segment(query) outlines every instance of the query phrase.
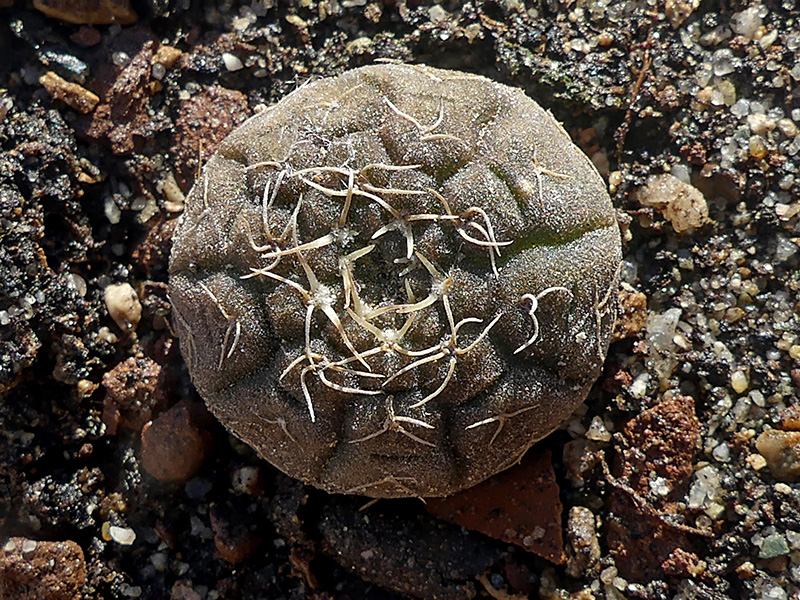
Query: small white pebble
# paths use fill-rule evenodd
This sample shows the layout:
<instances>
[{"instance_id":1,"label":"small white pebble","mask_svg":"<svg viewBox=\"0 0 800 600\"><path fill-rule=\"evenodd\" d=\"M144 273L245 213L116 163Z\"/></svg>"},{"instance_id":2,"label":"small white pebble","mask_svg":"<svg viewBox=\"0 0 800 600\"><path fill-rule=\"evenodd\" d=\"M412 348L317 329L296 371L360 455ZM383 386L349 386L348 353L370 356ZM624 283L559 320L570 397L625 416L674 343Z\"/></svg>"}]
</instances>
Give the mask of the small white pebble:
<instances>
[{"instance_id":1,"label":"small white pebble","mask_svg":"<svg viewBox=\"0 0 800 600\"><path fill-rule=\"evenodd\" d=\"M733 14L730 21L730 27L736 33L752 40L757 30L762 24L762 20L758 13L758 6L753 6L745 10Z\"/></svg>"},{"instance_id":2,"label":"small white pebble","mask_svg":"<svg viewBox=\"0 0 800 600\"><path fill-rule=\"evenodd\" d=\"M764 114L755 114L747 116L747 123L752 133L756 135L763 136L775 129L776 125L775 121L771 119Z\"/></svg>"},{"instance_id":3,"label":"small white pebble","mask_svg":"<svg viewBox=\"0 0 800 600\"><path fill-rule=\"evenodd\" d=\"M151 73L154 79L158 80L162 80L166 73L166 67L161 63L154 63L151 68Z\"/></svg>"},{"instance_id":4,"label":"small white pebble","mask_svg":"<svg viewBox=\"0 0 800 600\"><path fill-rule=\"evenodd\" d=\"M230 53L226 52L222 54L222 58L226 69L232 72L236 71L241 70L244 66L242 62L238 57Z\"/></svg>"},{"instance_id":5,"label":"small white pebble","mask_svg":"<svg viewBox=\"0 0 800 600\"><path fill-rule=\"evenodd\" d=\"M630 386L629 389L630 394L635 398L639 399L643 398L646 394L647 390L647 385L650 378L649 374L645 372L636 377L636 378Z\"/></svg>"},{"instance_id":6,"label":"small white pebble","mask_svg":"<svg viewBox=\"0 0 800 600\"><path fill-rule=\"evenodd\" d=\"M732 373L731 378L731 385L736 392L741 394L748 389L749 385L749 381L747 376L745 372L741 370L737 370Z\"/></svg>"},{"instance_id":7,"label":"small white pebble","mask_svg":"<svg viewBox=\"0 0 800 600\"><path fill-rule=\"evenodd\" d=\"M721 517L725 510L725 507L721 504L717 502L710 502L707 506L704 511L707 516L713 520L717 520Z\"/></svg>"},{"instance_id":8,"label":"small white pebble","mask_svg":"<svg viewBox=\"0 0 800 600\"><path fill-rule=\"evenodd\" d=\"M428 13L430 21L434 23L440 23L444 21L448 16L448 14L440 4L436 4L429 8Z\"/></svg>"},{"instance_id":9,"label":"small white pebble","mask_svg":"<svg viewBox=\"0 0 800 600\"><path fill-rule=\"evenodd\" d=\"M611 434L606 427L603 421L599 416L595 416L592 421L586 435L587 439L595 441L607 442L611 440Z\"/></svg>"},{"instance_id":10,"label":"small white pebble","mask_svg":"<svg viewBox=\"0 0 800 600\"><path fill-rule=\"evenodd\" d=\"M136 536L134 530L130 528L115 526L111 525L108 532L111 539L121 545L127 546L134 543Z\"/></svg>"},{"instance_id":11,"label":"small white pebble","mask_svg":"<svg viewBox=\"0 0 800 600\"><path fill-rule=\"evenodd\" d=\"M786 530L786 538L788 542L792 549L796 550L800 550L800 533L792 530Z\"/></svg>"},{"instance_id":12,"label":"small white pebble","mask_svg":"<svg viewBox=\"0 0 800 600\"><path fill-rule=\"evenodd\" d=\"M727 462L730 458L730 452L729 447L727 443L723 442L718 445L714 448L712 452L712 456L717 460L721 462Z\"/></svg>"},{"instance_id":13,"label":"small white pebble","mask_svg":"<svg viewBox=\"0 0 800 600\"><path fill-rule=\"evenodd\" d=\"M665 478L661 477L655 477L649 480L649 484L651 491L657 495L662 496L667 496L671 492L671 488L668 482Z\"/></svg>"},{"instance_id":14,"label":"small white pebble","mask_svg":"<svg viewBox=\"0 0 800 600\"><path fill-rule=\"evenodd\" d=\"M618 573L616 567L608 567L601 572L600 577L601 582L607 585L612 584Z\"/></svg>"},{"instance_id":15,"label":"small white pebble","mask_svg":"<svg viewBox=\"0 0 800 600\"><path fill-rule=\"evenodd\" d=\"M104 300L110 316L119 327L124 331L135 330L141 318L141 314L142 308L137 295L133 287L128 283L106 286L104 293Z\"/></svg>"},{"instance_id":16,"label":"small white pebble","mask_svg":"<svg viewBox=\"0 0 800 600\"><path fill-rule=\"evenodd\" d=\"M758 471L762 469L767 466L766 459L760 454L755 453L748 456L746 460L748 464L753 470Z\"/></svg>"},{"instance_id":17,"label":"small white pebble","mask_svg":"<svg viewBox=\"0 0 800 600\"><path fill-rule=\"evenodd\" d=\"M249 466L245 466L233 472L232 477L232 489L238 494L256 494L259 484L260 473L257 467Z\"/></svg>"}]
</instances>

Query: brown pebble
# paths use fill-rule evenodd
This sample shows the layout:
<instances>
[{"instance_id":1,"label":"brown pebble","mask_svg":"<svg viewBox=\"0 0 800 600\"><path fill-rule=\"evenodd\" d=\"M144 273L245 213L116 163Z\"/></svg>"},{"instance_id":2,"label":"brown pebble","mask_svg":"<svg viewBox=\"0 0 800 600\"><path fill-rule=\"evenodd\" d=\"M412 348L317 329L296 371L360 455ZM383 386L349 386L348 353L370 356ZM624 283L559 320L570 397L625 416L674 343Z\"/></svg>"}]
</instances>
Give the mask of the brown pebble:
<instances>
[{"instance_id":1,"label":"brown pebble","mask_svg":"<svg viewBox=\"0 0 800 600\"><path fill-rule=\"evenodd\" d=\"M784 574L788 572L788 566L789 558L787 555L783 555L767 559L762 559L757 561L757 566L773 573L774 574Z\"/></svg>"},{"instance_id":2,"label":"brown pebble","mask_svg":"<svg viewBox=\"0 0 800 600\"><path fill-rule=\"evenodd\" d=\"M262 541L248 528L246 520L236 522L232 515L223 515L222 511L215 507L210 511L210 519L211 527L214 532L214 542L217 555L223 560L232 564L237 564L243 561L257 549Z\"/></svg>"},{"instance_id":3,"label":"brown pebble","mask_svg":"<svg viewBox=\"0 0 800 600\"><path fill-rule=\"evenodd\" d=\"M796 405L791 405L781 412L780 417L780 421L776 428L786 431L800 431L800 406Z\"/></svg>"},{"instance_id":4,"label":"brown pebble","mask_svg":"<svg viewBox=\"0 0 800 600\"><path fill-rule=\"evenodd\" d=\"M77 454L77 457L84 460L88 459L92 456L94 449L93 445L89 443L84 443L79 450Z\"/></svg>"},{"instance_id":5,"label":"brown pebble","mask_svg":"<svg viewBox=\"0 0 800 600\"><path fill-rule=\"evenodd\" d=\"M211 450L212 440L210 433L198 425L192 415L191 406L188 402L182 401L144 425L141 435L141 460L143 468L152 476L162 482L184 482L194 475L202 465Z\"/></svg>"},{"instance_id":6,"label":"brown pebble","mask_svg":"<svg viewBox=\"0 0 800 600\"><path fill-rule=\"evenodd\" d=\"M780 431L771 429L760 434L756 441L756 447L758 451L766 460L771 473L777 480L792 483L800 478L800 431Z\"/></svg>"},{"instance_id":7,"label":"brown pebble","mask_svg":"<svg viewBox=\"0 0 800 600\"><path fill-rule=\"evenodd\" d=\"M0 600L78 600L82 597L81 590L86 580L86 566L83 552L80 546L72 541L37 541L19 537L7 539L0 548Z\"/></svg>"},{"instance_id":8,"label":"brown pebble","mask_svg":"<svg viewBox=\"0 0 800 600\"><path fill-rule=\"evenodd\" d=\"M707 563L699 558L695 553L686 551L681 548L676 548L662 564L662 568L665 574L669 575L685 577L696 577L703 574L707 567Z\"/></svg>"},{"instance_id":9,"label":"brown pebble","mask_svg":"<svg viewBox=\"0 0 800 600\"><path fill-rule=\"evenodd\" d=\"M153 63L159 63L168 69L174 66L175 63L180 59L183 54L181 50L175 47L166 45L163 45L158 47L153 57Z\"/></svg>"},{"instance_id":10,"label":"brown pebble","mask_svg":"<svg viewBox=\"0 0 800 600\"><path fill-rule=\"evenodd\" d=\"M151 359L131 357L120 363L103 376L102 383L106 390L103 408L102 418L107 428L107 435L115 435L120 428L139 430L154 414L164 401L163 373L161 366Z\"/></svg>"},{"instance_id":11,"label":"brown pebble","mask_svg":"<svg viewBox=\"0 0 800 600\"><path fill-rule=\"evenodd\" d=\"M619 293L619 309L618 318L612 336L612 343L624 339L634 337L644 328L647 322L647 298L644 293L622 289Z\"/></svg>"},{"instance_id":12,"label":"brown pebble","mask_svg":"<svg viewBox=\"0 0 800 600\"><path fill-rule=\"evenodd\" d=\"M755 574L755 567L753 563L748 560L740 565L736 568L736 572L740 579L746 580L752 578Z\"/></svg>"},{"instance_id":13,"label":"brown pebble","mask_svg":"<svg viewBox=\"0 0 800 600\"><path fill-rule=\"evenodd\" d=\"M134 23L138 20L138 15L132 10L129 0L34 0L34 7L41 12L50 17L75 24L100 25L113 24L128 25Z\"/></svg>"},{"instance_id":14,"label":"brown pebble","mask_svg":"<svg viewBox=\"0 0 800 600\"><path fill-rule=\"evenodd\" d=\"M97 105L100 97L80 85L65 80L53 72L49 71L40 77L39 82L53 99L62 101L75 110L83 114L91 112Z\"/></svg>"},{"instance_id":15,"label":"brown pebble","mask_svg":"<svg viewBox=\"0 0 800 600\"><path fill-rule=\"evenodd\" d=\"M699 6L699 0L666 0L665 7L665 13L668 20L673 29L678 29Z\"/></svg>"},{"instance_id":16,"label":"brown pebble","mask_svg":"<svg viewBox=\"0 0 800 600\"><path fill-rule=\"evenodd\" d=\"M77 31L70 35L70 40L85 47L91 47L101 43L102 37L98 29L94 27L83 25L81 25Z\"/></svg>"}]
</instances>

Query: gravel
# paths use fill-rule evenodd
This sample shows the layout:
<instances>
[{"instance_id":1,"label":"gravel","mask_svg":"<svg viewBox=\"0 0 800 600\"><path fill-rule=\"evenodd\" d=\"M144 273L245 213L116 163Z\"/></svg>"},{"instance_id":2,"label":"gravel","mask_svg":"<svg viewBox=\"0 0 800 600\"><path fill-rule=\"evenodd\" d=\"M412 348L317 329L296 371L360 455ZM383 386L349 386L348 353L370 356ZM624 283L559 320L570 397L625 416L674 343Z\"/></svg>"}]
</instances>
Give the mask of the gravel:
<instances>
[{"instance_id":1,"label":"gravel","mask_svg":"<svg viewBox=\"0 0 800 600\"><path fill-rule=\"evenodd\" d=\"M449 593L488 598L490 593L549 598L790 599L800 590L800 488L795 478L800 382L800 16L793 0L772 0L725 6L688 0L606 2L400 2L137 1L135 25L79 26L46 17L28 3L3 1L0 10L0 150L0 536L0 573L24 573L31 564L56 578L74 568L68 592L81 585L84 598L386 598L427 595L425 589L375 577L374 560L397 566L398 555ZM305 487L281 475L211 420L202 425L214 439L214 450L186 483L159 482L141 468L140 433L146 422L183 401L199 404L171 330L166 261L177 215L197 173L229 130L311 78L333 75L382 58L477 73L522 89L554 114L607 180L623 237L622 314L599 380L566 426L531 451L550 450L565 510L569 562L557 565L509 544L435 521L413 500L383 500L359 512L363 503ZM121 330L105 309L104 289L129 284L142 305L138 327ZM670 203L640 201L652 178L669 175L681 183L690 212L704 204L708 214L669 212ZM456 569L448 553L415 552L419 532L468 546L470 560ZM118 383L129 368L152 374L164 383L140 382L126 395ZM232 473L258 467L262 482L249 493L232 484ZM34 564L24 548L48 549L54 561ZM110 423L104 420L105 374L111 373ZM129 546L113 541L111 527L136 534ZM152 415L138 419L127 399L140 398Z\"/></svg>"}]
</instances>

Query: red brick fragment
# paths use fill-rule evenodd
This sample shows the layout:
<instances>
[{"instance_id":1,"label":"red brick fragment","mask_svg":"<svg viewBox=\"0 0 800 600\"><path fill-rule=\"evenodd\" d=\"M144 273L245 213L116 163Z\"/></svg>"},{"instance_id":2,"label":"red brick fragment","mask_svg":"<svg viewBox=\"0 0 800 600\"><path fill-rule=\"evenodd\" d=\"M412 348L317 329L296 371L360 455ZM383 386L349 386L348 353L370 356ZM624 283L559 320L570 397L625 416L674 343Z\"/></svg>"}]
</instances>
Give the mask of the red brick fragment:
<instances>
[{"instance_id":1,"label":"red brick fragment","mask_svg":"<svg viewBox=\"0 0 800 600\"><path fill-rule=\"evenodd\" d=\"M690 528L674 525L683 508L680 502L685 496L692 473L699 438L700 424L695 414L693 398L677 396L648 409L630 421L623 429L616 445L616 457L609 506L612 516L607 525L607 541L621 575L626 578L641 581L662 577L677 566L676 552L693 553L697 541ZM653 482L658 482L656 489L668 489L667 493L654 491Z\"/></svg>"},{"instance_id":2,"label":"red brick fragment","mask_svg":"<svg viewBox=\"0 0 800 600\"><path fill-rule=\"evenodd\" d=\"M529 452L518 465L473 487L446 498L426 499L426 508L431 514L445 520L519 546L557 564L561 564L565 558L561 524L562 506L552 464L550 450Z\"/></svg>"}]
</instances>

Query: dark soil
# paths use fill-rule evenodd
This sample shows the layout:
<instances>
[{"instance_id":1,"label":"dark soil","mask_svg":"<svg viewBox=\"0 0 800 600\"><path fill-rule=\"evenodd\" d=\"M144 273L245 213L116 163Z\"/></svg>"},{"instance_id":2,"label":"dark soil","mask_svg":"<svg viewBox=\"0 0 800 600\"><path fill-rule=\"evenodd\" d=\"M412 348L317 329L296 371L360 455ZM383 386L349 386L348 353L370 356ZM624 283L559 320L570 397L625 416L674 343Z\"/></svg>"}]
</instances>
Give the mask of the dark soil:
<instances>
[{"instance_id":1,"label":"dark soil","mask_svg":"<svg viewBox=\"0 0 800 600\"><path fill-rule=\"evenodd\" d=\"M302 2L143 0L132 3L139 19L132 25L79 26L47 17L24 0L0 0L0 12L0 456L0 598L75 598L100 599L451 598L630 598L797 599L800 587L800 399L800 14L793 0L746 2L639 1L445 2L331 0ZM531 452L551 452L561 495L566 560L557 565L511 544L438 520L417 500L381 501L361 511L367 499L325 494L282 476L210 418L192 387L171 328L167 273L171 232L199 168L233 127L306 81L384 59L470 71L523 89L556 116L609 182L625 240L619 327L602 375L579 413ZM675 198L636 193L652 175L675 175L709 212L699 225L686 228L668 206ZM124 330L110 317L103 295L109 284L131 284L141 303L141 320ZM159 450L158 437L181 440L181 453Z\"/></svg>"}]
</instances>

